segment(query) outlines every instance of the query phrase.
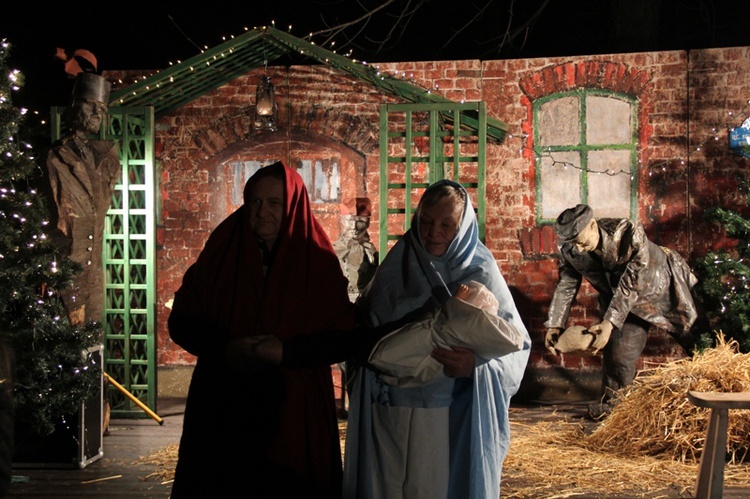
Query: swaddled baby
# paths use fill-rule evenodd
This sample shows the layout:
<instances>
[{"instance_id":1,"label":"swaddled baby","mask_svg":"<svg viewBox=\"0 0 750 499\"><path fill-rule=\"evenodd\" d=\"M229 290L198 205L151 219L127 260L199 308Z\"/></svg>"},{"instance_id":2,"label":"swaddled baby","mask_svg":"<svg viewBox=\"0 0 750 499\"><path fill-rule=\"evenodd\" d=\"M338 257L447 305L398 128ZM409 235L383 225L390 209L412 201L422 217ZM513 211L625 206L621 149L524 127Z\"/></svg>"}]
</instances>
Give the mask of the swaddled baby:
<instances>
[{"instance_id":1,"label":"swaddled baby","mask_svg":"<svg viewBox=\"0 0 750 499\"><path fill-rule=\"evenodd\" d=\"M422 385L444 375L442 365L430 355L434 348L463 347L474 351L476 365L521 349L524 341L524 333L497 315L499 304L494 295L481 283L472 281L467 284L460 285L458 291L426 319L409 324L388 334L377 343L371 352L369 359L370 364L380 371L380 379L392 385L405 387Z\"/></svg>"}]
</instances>

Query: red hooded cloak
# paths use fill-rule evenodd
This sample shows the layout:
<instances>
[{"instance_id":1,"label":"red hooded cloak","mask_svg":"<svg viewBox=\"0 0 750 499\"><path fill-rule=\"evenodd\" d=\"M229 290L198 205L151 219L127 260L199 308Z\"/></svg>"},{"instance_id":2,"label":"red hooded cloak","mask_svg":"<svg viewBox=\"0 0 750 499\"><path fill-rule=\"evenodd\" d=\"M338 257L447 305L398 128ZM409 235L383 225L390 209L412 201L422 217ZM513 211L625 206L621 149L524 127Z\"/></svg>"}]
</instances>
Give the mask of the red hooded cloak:
<instances>
[{"instance_id":1,"label":"red hooded cloak","mask_svg":"<svg viewBox=\"0 0 750 499\"><path fill-rule=\"evenodd\" d=\"M266 367L245 375L233 371L227 366L226 353L231 337L273 334L283 340L324 329L350 329L354 324L354 309L348 298L347 283L328 237L313 215L304 182L297 173L279 162L261 169L246 182L245 204L224 220L211 235L196 262L189 268L177 293L169 320L170 337L178 344L198 357L189 392L172 497L190 496L275 497L293 497L303 491L305 497L340 497L341 457L330 367L290 370L280 367ZM265 276L261 248L249 226L248 193L255 182L268 174L284 180L284 216Z\"/></svg>"}]
</instances>

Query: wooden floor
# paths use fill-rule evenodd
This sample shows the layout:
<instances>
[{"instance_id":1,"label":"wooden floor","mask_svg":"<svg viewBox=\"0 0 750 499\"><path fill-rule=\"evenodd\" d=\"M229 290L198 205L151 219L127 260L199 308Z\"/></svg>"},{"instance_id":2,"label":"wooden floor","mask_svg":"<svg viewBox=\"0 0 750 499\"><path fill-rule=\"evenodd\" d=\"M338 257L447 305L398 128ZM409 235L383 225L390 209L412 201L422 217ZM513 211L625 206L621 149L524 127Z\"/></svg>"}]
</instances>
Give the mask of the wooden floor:
<instances>
[{"instance_id":1,"label":"wooden floor","mask_svg":"<svg viewBox=\"0 0 750 499\"><path fill-rule=\"evenodd\" d=\"M156 478L143 479L161 468L157 465L139 464L134 463L140 458L164 449L168 444L177 444L181 435L184 407L184 399L164 399L157 402L157 412L164 422L161 426L153 419L114 419L110 421L108 434L103 437L103 456L82 469L17 468L13 470L13 482L10 487L9 497L40 498L169 498L172 485Z\"/></svg>"}]
</instances>

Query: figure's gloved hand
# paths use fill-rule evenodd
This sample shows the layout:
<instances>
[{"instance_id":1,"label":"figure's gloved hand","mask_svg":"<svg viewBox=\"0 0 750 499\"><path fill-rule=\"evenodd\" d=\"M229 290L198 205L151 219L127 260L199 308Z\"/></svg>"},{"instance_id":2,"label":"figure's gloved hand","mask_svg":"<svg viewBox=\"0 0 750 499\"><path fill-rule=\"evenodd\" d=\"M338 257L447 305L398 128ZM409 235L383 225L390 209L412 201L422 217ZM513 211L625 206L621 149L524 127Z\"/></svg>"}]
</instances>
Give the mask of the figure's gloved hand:
<instances>
[{"instance_id":1,"label":"figure's gloved hand","mask_svg":"<svg viewBox=\"0 0 750 499\"><path fill-rule=\"evenodd\" d=\"M598 351L605 347L608 342L614 326L611 322L605 320L600 323L593 325L588 328L589 333L596 335L592 343L591 347L594 351L594 353L598 353Z\"/></svg>"},{"instance_id":2,"label":"figure's gloved hand","mask_svg":"<svg viewBox=\"0 0 750 499\"><path fill-rule=\"evenodd\" d=\"M555 349L555 345L556 345L563 330L560 328L548 328L545 339L545 347L554 355L558 355L559 352Z\"/></svg>"}]
</instances>

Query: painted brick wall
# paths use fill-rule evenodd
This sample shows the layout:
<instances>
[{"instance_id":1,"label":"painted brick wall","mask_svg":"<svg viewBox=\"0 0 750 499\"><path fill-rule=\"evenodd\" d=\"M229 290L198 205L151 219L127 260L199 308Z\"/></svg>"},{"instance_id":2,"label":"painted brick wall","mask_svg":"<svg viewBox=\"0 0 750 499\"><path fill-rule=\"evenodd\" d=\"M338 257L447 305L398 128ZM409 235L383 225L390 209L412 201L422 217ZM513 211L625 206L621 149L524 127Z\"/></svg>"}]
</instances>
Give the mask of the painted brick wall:
<instances>
[{"instance_id":1,"label":"painted brick wall","mask_svg":"<svg viewBox=\"0 0 750 499\"><path fill-rule=\"evenodd\" d=\"M742 123L750 91L750 47L683 52L679 51L519 60L420 62L377 65L383 70L455 100L486 100L490 115L509 124L511 133L504 143L487 146L487 221L486 240L509 284L535 344L524 388L529 397L587 396L598 382L599 358L553 357L543 347L544 323L556 280L556 239L550 227L536 224L534 155L531 151L532 102L551 93L579 88L615 89L638 99L638 217L653 240L690 258L727 243L717 226L702 222L702 211L713 205L742 205L733 175L747 170L748 161L727 151L727 129ZM169 340L166 325L170 302L186 268L194 261L211 231L232 209L215 193L228 191L222 165L234 158L277 158L292 164L303 154L319 158L346 157L341 187L341 205L325 204L315 207L333 241L338 235L340 216L354 197L370 197L374 214L369 233L377 245L378 181L378 105L393 101L368 85L319 66L268 68L277 92L279 131L271 134L252 131L257 72L246 75L158 121L157 148L161 171L163 214L158 233L158 344L160 365L189 365L195 360ZM681 356L681 351L665 333L653 333L639 367ZM596 294L584 284L569 323L589 324L597 319Z\"/></svg>"}]
</instances>

